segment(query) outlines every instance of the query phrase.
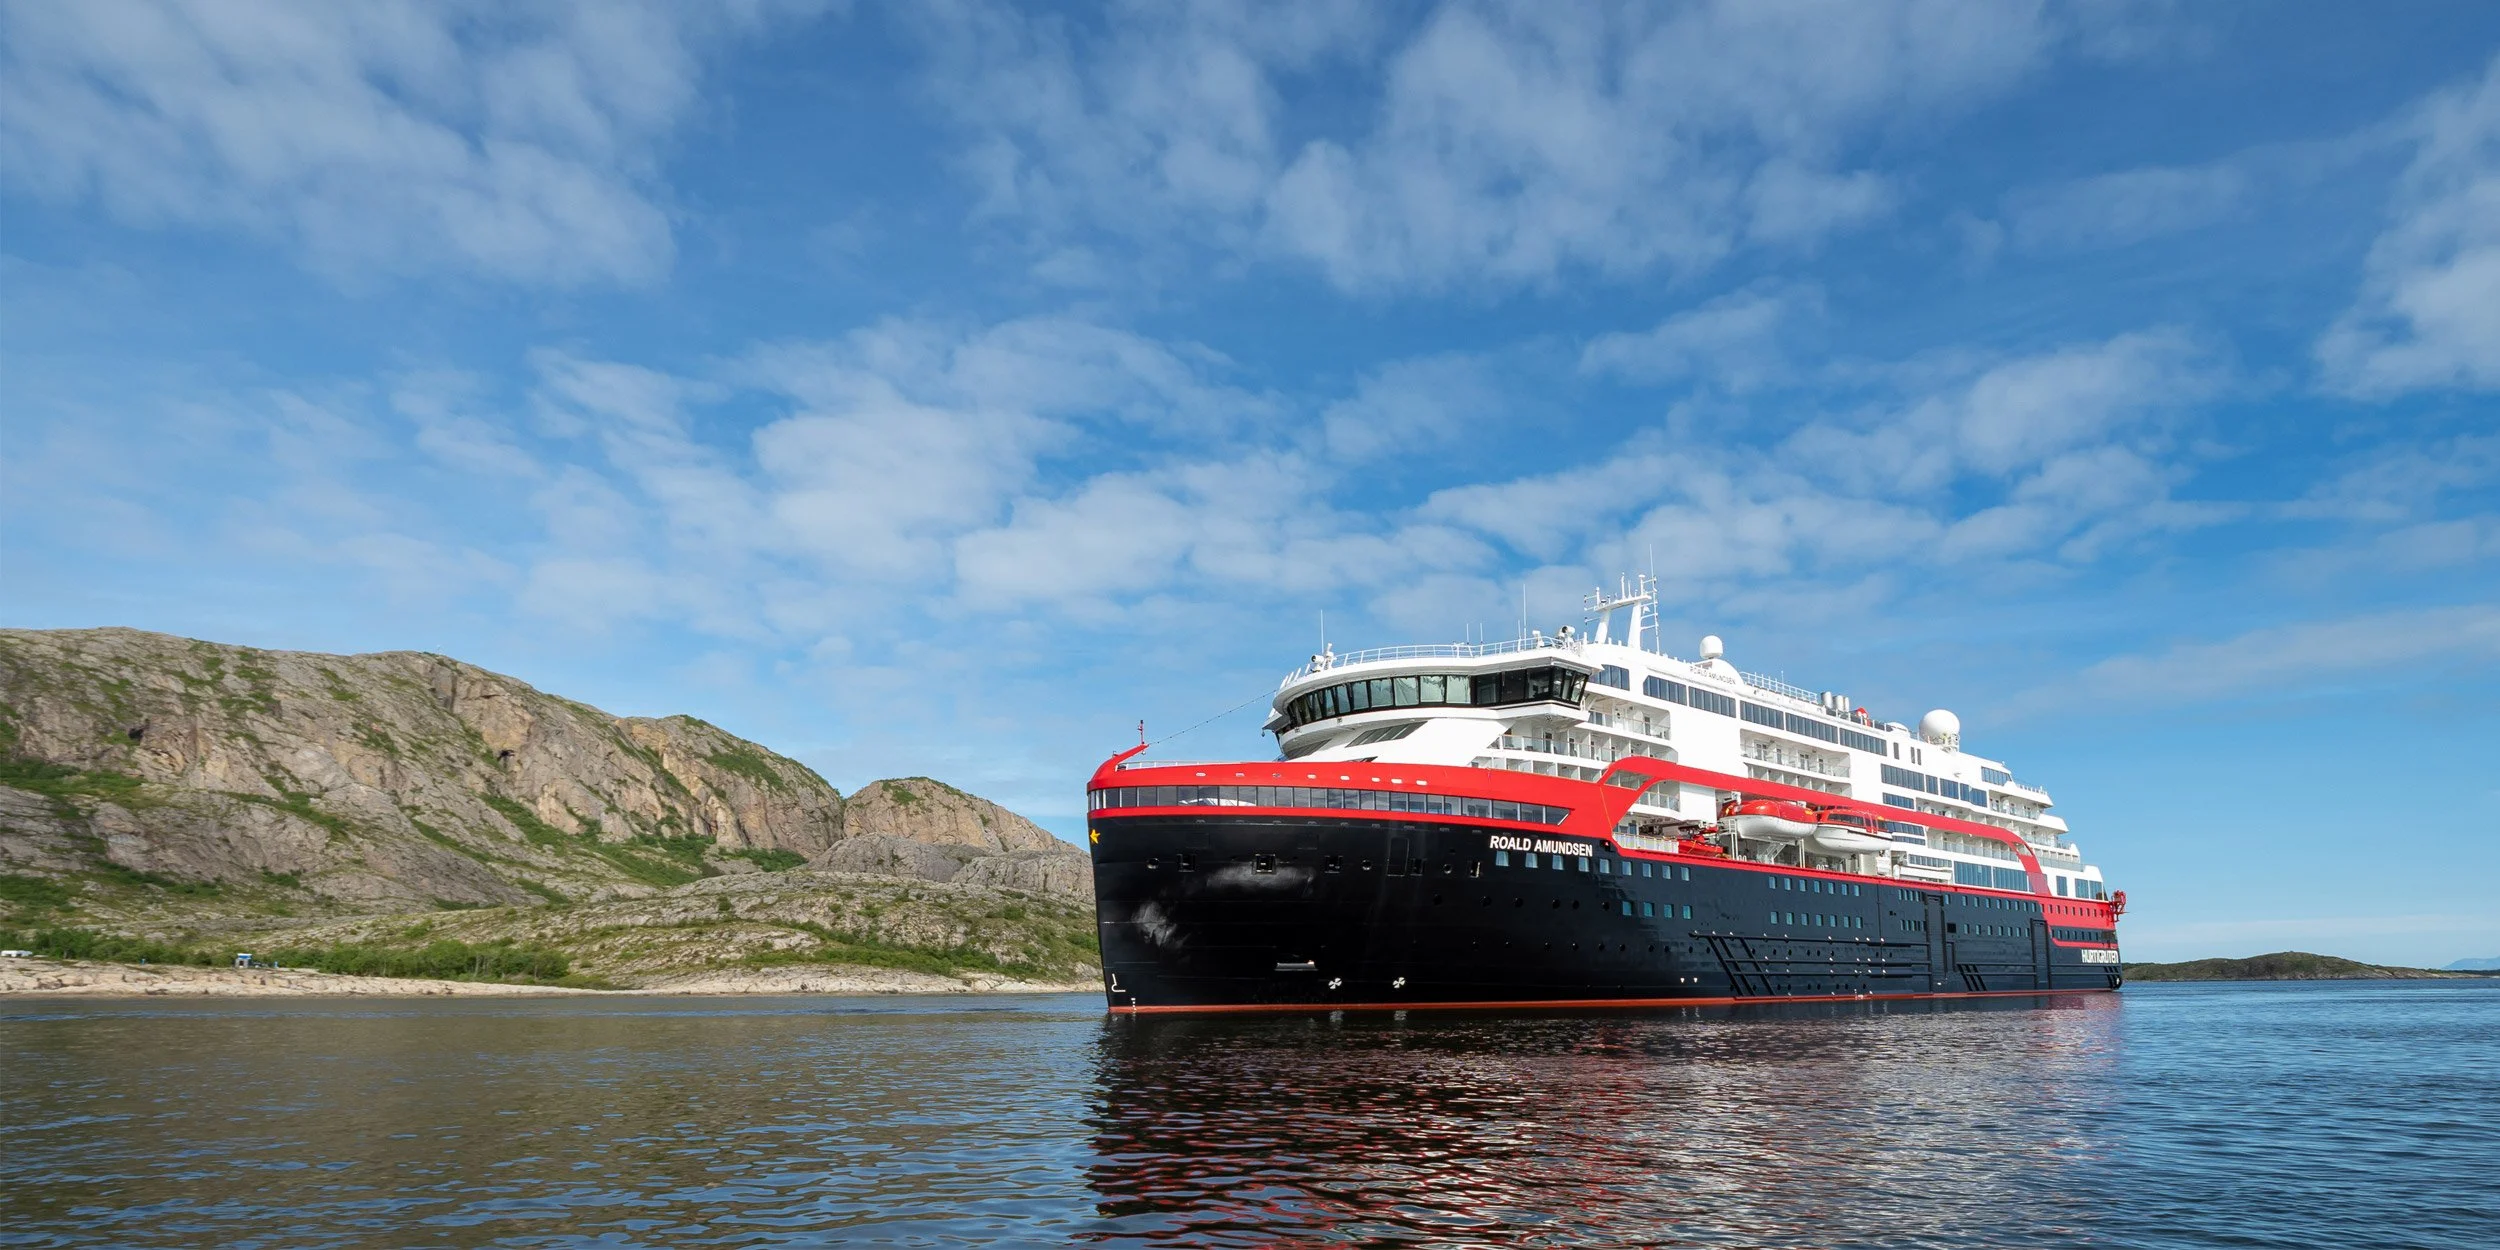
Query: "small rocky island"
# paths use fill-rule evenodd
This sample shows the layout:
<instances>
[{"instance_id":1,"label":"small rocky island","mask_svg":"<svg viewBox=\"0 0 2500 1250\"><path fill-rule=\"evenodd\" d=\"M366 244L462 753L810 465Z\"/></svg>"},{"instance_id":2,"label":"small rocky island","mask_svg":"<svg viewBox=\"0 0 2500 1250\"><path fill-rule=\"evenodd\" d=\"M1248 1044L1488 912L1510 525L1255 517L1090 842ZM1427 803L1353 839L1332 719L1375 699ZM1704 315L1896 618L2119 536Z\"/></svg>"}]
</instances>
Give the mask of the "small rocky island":
<instances>
[{"instance_id":1,"label":"small rocky island","mask_svg":"<svg viewBox=\"0 0 2500 1250\"><path fill-rule=\"evenodd\" d=\"M491 983L740 990L791 988L955 989L1094 983L1089 857L1008 809L927 777L874 781L847 797L801 764L691 717L623 718L443 656L403 651L349 656L251 649L124 629L0 632L0 946L130 965L231 964L237 951L294 969ZM0 986L28 980L15 960Z\"/></svg>"}]
</instances>

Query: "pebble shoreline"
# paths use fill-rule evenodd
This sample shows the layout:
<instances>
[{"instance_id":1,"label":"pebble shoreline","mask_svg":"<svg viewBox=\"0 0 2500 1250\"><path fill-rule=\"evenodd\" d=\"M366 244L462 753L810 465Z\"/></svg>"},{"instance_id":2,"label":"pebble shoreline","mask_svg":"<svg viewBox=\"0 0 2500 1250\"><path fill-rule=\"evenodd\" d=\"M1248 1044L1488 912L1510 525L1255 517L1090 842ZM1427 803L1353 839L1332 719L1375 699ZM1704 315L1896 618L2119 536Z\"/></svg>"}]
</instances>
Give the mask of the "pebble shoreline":
<instances>
[{"instance_id":1,"label":"pebble shoreline","mask_svg":"<svg viewBox=\"0 0 2500 1250\"><path fill-rule=\"evenodd\" d=\"M545 996L845 994L849 995L912 994L1065 993L1098 990L1098 983L1038 983L981 975L954 977L870 968L780 968L696 972L657 979L647 985L613 990L508 983L355 976L307 971L178 965L140 965L14 957L0 963L0 996L255 997L330 996Z\"/></svg>"}]
</instances>

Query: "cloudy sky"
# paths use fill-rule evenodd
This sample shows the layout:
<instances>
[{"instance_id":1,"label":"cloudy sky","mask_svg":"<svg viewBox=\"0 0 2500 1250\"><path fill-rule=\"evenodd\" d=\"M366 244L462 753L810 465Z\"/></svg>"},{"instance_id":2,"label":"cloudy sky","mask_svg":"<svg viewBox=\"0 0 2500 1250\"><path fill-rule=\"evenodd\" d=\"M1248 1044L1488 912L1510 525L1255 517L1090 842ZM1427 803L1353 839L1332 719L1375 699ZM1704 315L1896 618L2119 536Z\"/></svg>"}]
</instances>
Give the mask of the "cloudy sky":
<instances>
[{"instance_id":1,"label":"cloudy sky","mask_svg":"<svg viewBox=\"0 0 2500 1250\"><path fill-rule=\"evenodd\" d=\"M129 625L268 647L443 651L626 714L694 713L810 762L839 786L900 772L937 774L1079 833L1084 773L1146 727L1179 757L1263 756L1258 703L1321 636L1345 647L1454 638L1569 622L1593 582L1655 565L1672 647L1720 632L1740 666L1847 693L1889 719L1950 706L1973 744L2046 787L2134 906L2127 932L2137 958L2308 949L2416 963L2500 953L2500 7L2484 4L1859 3L1004 7L977 3L173 4L0 2L0 605L14 626Z\"/></svg>"}]
</instances>

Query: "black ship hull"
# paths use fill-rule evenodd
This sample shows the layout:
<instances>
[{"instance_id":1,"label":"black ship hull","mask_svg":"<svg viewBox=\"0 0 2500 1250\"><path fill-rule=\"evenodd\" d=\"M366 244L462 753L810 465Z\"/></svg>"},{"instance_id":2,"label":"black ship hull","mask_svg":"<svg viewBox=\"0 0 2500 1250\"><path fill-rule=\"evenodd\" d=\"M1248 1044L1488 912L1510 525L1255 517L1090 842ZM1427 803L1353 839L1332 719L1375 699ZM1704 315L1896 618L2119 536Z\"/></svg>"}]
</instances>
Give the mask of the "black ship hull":
<instances>
[{"instance_id":1,"label":"black ship hull","mask_svg":"<svg viewBox=\"0 0 2500 1250\"><path fill-rule=\"evenodd\" d=\"M1098 811L1091 831L1107 1001L1114 1011L1625 1005L2114 991L2122 982L2114 948L2060 942L2036 900L1884 878L1848 877L1702 855L1626 855L1604 840L1449 822L1278 814L1120 815Z\"/></svg>"}]
</instances>

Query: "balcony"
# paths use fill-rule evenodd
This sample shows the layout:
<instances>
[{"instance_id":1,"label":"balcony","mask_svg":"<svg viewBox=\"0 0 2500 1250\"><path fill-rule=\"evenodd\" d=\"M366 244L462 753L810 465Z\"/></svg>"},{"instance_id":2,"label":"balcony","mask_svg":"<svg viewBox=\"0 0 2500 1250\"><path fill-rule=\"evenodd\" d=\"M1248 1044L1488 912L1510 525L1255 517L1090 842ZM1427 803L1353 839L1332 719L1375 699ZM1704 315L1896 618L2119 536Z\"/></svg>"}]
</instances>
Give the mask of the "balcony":
<instances>
[{"instance_id":1,"label":"balcony","mask_svg":"<svg viewBox=\"0 0 2500 1250\"><path fill-rule=\"evenodd\" d=\"M1671 740L1667 727L1650 725L1604 713L1591 712L1587 714L1588 723L1623 733L1644 737L1663 742Z\"/></svg>"},{"instance_id":2,"label":"balcony","mask_svg":"<svg viewBox=\"0 0 2500 1250\"><path fill-rule=\"evenodd\" d=\"M1582 743L1569 738L1553 739L1530 738L1506 735L1496 739L1492 745L1497 749L1553 755L1602 763L1610 763L1631 753L1600 744Z\"/></svg>"},{"instance_id":3,"label":"balcony","mask_svg":"<svg viewBox=\"0 0 2500 1250\"><path fill-rule=\"evenodd\" d=\"M1846 763L1831 761L1764 742L1747 742L1743 748L1743 755L1747 760L1789 770L1845 780L1852 776Z\"/></svg>"}]
</instances>

